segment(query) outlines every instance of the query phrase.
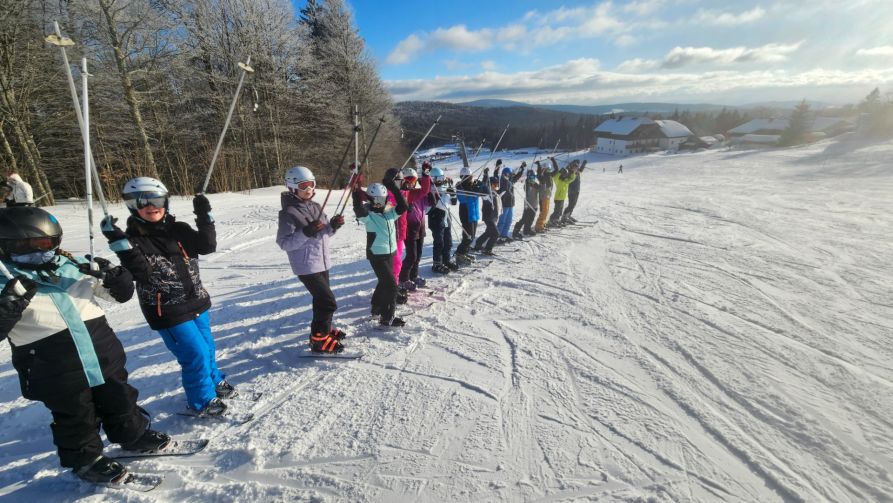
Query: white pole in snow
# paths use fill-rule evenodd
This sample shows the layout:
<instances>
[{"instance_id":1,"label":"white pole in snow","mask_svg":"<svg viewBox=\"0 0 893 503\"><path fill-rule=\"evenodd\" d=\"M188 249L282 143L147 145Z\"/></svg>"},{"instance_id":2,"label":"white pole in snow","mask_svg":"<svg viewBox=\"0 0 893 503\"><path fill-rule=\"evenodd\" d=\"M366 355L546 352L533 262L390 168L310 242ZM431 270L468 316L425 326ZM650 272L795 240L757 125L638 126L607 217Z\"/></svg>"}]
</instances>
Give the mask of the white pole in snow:
<instances>
[{"instance_id":1,"label":"white pole in snow","mask_svg":"<svg viewBox=\"0 0 893 503\"><path fill-rule=\"evenodd\" d=\"M14 277L5 265L0 260L0 272L10 281L14 279ZM21 297L25 295L26 291L24 287L21 283L17 283L13 291L13 293Z\"/></svg>"},{"instance_id":2,"label":"white pole in snow","mask_svg":"<svg viewBox=\"0 0 893 503\"><path fill-rule=\"evenodd\" d=\"M48 35L44 40L50 44L59 47L63 61L63 65L67 78L75 112L79 127L83 136L84 126L84 121L76 89L67 54L66 48L75 45L72 40L62 36L58 22L54 20L55 35ZM104 216L108 216L108 210L106 201L94 159L91 152L90 163L94 184Z\"/></svg>"},{"instance_id":3,"label":"white pole in snow","mask_svg":"<svg viewBox=\"0 0 893 503\"><path fill-rule=\"evenodd\" d=\"M82 85L83 127L82 132L84 148L87 209L88 223L89 249L90 270L98 270L98 267L94 260L95 254L94 247L93 212L92 171L92 155L90 143L89 128L89 108L88 79L89 75L87 67L87 60L85 56L82 60Z\"/></svg>"},{"instance_id":4,"label":"white pole in snow","mask_svg":"<svg viewBox=\"0 0 893 503\"><path fill-rule=\"evenodd\" d=\"M239 69L242 69L242 73L222 131L217 143L212 159L209 170L202 186L200 193L203 194L206 192L217 159L235 108L238 101L239 96L246 74L255 72L250 66L251 58L249 55L245 63L238 62Z\"/></svg>"}]
</instances>

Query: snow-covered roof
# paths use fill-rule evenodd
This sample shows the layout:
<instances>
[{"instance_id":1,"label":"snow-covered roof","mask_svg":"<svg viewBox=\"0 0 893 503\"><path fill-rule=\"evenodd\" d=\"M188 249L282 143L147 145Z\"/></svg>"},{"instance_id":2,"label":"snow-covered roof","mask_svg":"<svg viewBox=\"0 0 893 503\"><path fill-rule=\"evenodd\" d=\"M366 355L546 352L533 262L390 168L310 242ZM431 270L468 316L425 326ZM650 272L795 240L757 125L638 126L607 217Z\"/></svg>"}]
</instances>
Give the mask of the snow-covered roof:
<instances>
[{"instance_id":1,"label":"snow-covered roof","mask_svg":"<svg viewBox=\"0 0 893 503\"><path fill-rule=\"evenodd\" d=\"M713 136L702 136L698 138L703 142L708 145L713 145L719 141L718 139Z\"/></svg>"},{"instance_id":2,"label":"snow-covered roof","mask_svg":"<svg viewBox=\"0 0 893 503\"><path fill-rule=\"evenodd\" d=\"M660 128L662 133L668 138L674 138L687 137L693 134L687 127L677 121L669 120L656 120L655 122Z\"/></svg>"},{"instance_id":3,"label":"snow-covered roof","mask_svg":"<svg viewBox=\"0 0 893 503\"><path fill-rule=\"evenodd\" d=\"M748 134L763 130L772 131L783 131L789 126L789 118L770 118L768 119L755 119L729 130L729 133L736 134Z\"/></svg>"},{"instance_id":4,"label":"snow-covered roof","mask_svg":"<svg viewBox=\"0 0 893 503\"><path fill-rule=\"evenodd\" d=\"M598 125L593 131L597 133L605 133L617 135L629 135L639 127L643 125L653 124L656 122L646 117L622 117L609 119Z\"/></svg>"}]
</instances>

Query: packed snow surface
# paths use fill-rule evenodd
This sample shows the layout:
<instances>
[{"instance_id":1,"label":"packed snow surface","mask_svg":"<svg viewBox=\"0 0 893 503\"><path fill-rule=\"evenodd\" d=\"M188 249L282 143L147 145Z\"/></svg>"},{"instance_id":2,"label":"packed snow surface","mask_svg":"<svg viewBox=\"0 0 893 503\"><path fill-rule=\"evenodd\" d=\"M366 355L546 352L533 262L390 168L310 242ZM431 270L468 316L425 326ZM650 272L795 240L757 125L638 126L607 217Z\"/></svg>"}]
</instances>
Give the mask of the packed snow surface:
<instances>
[{"instance_id":1,"label":"packed snow surface","mask_svg":"<svg viewBox=\"0 0 893 503\"><path fill-rule=\"evenodd\" d=\"M421 265L429 286L398 309L408 319L407 329L394 334L374 330L368 307L375 280L364 255L365 235L347 208L348 223L334 238L332 282L340 306L335 321L349 333L346 345L365 354L361 360L317 360L298 357L307 344L311 300L274 241L281 187L210 196L218 223L218 252L202 259L202 275L215 303L211 313L221 367L236 386L265 393L259 402L232 402L234 409L254 412L256 419L242 426L177 416L184 406L178 366L158 335L146 327L136 302L108 306L109 319L127 348L131 380L156 427L177 436L210 438L208 449L192 457L133 460L131 468L165 474L164 484L150 494L91 487L59 468L49 432L50 413L39 403L22 400L6 343L0 354L0 500L21 501L461 501L890 501L893 497L893 169L893 143L874 144L845 139L785 150L738 150L623 158L580 152L559 159L589 158L576 215L581 224L497 248L498 258L446 277L432 277L429 245ZM82 255L87 249L83 204L53 207L65 230L64 247ZM173 200L174 213L191 222L190 199ZM514 168L531 154L502 156ZM126 217L124 206L112 205L114 215ZM456 161L438 164L456 174ZM330 200L328 214L333 214L339 191ZM100 235L96 247L111 255Z\"/></svg>"}]
</instances>

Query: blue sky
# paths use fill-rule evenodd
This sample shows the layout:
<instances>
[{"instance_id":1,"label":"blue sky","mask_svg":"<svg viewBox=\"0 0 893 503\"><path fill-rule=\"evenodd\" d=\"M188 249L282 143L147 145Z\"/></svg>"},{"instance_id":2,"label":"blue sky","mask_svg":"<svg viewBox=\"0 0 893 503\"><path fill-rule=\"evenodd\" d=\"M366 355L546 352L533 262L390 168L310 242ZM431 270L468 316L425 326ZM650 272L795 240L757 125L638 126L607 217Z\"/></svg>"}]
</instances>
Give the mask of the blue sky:
<instances>
[{"instance_id":1,"label":"blue sky","mask_svg":"<svg viewBox=\"0 0 893 503\"><path fill-rule=\"evenodd\" d=\"M708 102L734 104L805 98L839 103L859 100L876 86L889 91L893 82L893 0L730 1L670 0L598 1L542 1L522 0L429 2L348 0L360 31L377 63L382 77L397 101L412 99L463 101L480 98L501 98L537 103L593 104L632 101Z\"/></svg>"}]
</instances>

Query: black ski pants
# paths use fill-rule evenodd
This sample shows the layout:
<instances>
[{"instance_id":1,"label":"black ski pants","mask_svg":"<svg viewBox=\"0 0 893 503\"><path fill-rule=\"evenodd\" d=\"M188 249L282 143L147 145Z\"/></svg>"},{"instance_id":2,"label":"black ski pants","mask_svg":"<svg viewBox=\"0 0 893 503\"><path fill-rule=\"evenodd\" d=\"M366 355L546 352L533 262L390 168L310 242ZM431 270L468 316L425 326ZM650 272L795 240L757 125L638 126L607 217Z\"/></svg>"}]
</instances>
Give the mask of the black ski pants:
<instances>
[{"instance_id":1,"label":"black ski pants","mask_svg":"<svg viewBox=\"0 0 893 503\"><path fill-rule=\"evenodd\" d=\"M556 223L560 221L563 213L565 202L564 200L555 200L554 202L555 206L552 214L549 219L549 223Z\"/></svg>"},{"instance_id":2,"label":"black ski pants","mask_svg":"<svg viewBox=\"0 0 893 503\"><path fill-rule=\"evenodd\" d=\"M434 265L441 264L446 264L450 262L452 247L452 233L450 227L442 227L435 229L431 229L432 233L433 263Z\"/></svg>"},{"instance_id":3,"label":"black ski pants","mask_svg":"<svg viewBox=\"0 0 893 503\"><path fill-rule=\"evenodd\" d=\"M484 232L477 240L474 247L476 251L484 250L488 252L492 251L499 236L498 229L496 223L488 220L484 221L486 228Z\"/></svg>"},{"instance_id":4,"label":"black ski pants","mask_svg":"<svg viewBox=\"0 0 893 503\"><path fill-rule=\"evenodd\" d=\"M417 239L406 239L404 247L405 253L399 278L401 283L418 277L418 272L424 241L424 236Z\"/></svg>"},{"instance_id":5,"label":"black ski pants","mask_svg":"<svg viewBox=\"0 0 893 503\"><path fill-rule=\"evenodd\" d=\"M467 209L463 212L460 206L460 219L464 233L462 239L456 251L457 254L467 254L470 247L476 235L477 222L471 222L468 218L467 213Z\"/></svg>"},{"instance_id":6,"label":"black ski pants","mask_svg":"<svg viewBox=\"0 0 893 503\"><path fill-rule=\"evenodd\" d=\"M321 334L326 335L331 331L333 314L337 309L337 305L335 297L330 287L329 276L329 271L323 271L318 273L298 276L309 292L312 297L312 302L313 316L311 324L311 336L314 334Z\"/></svg>"},{"instance_id":7,"label":"black ski pants","mask_svg":"<svg viewBox=\"0 0 893 503\"><path fill-rule=\"evenodd\" d=\"M374 312L379 312L383 320L391 320L394 316L396 305L395 299L398 289L393 270L393 261L394 253L385 255L375 255L367 254L368 259L378 280L377 284L372 296L372 304Z\"/></svg>"},{"instance_id":8,"label":"black ski pants","mask_svg":"<svg viewBox=\"0 0 893 503\"><path fill-rule=\"evenodd\" d=\"M522 228L528 234L532 232L532 226L534 222L536 214L536 211L528 206L525 209L521 219L515 224L513 231L513 235L520 235Z\"/></svg>"},{"instance_id":9,"label":"black ski pants","mask_svg":"<svg viewBox=\"0 0 893 503\"><path fill-rule=\"evenodd\" d=\"M563 212L563 218L565 219L571 216L577 203L579 196L579 192L569 192L568 197L568 205Z\"/></svg>"},{"instance_id":10,"label":"black ski pants","mask_svg":"<svg viewBox=\"0 0 893 503\"><path fill-rule=\"evenodd\" d=\"M123 367L110 375L105 375L105 383L99 386L84 389L76 393L60 393L40 399L52 413L53 421L51 427L54 443L57 447L61 466L76 469L91 463L103 453L103 443L99 435L100 425L111 443L126 443L136 441L148 427L149 420L139 409L136 402L138 391L127 383L127 372Z\"/></svg>"}]
</instances>

